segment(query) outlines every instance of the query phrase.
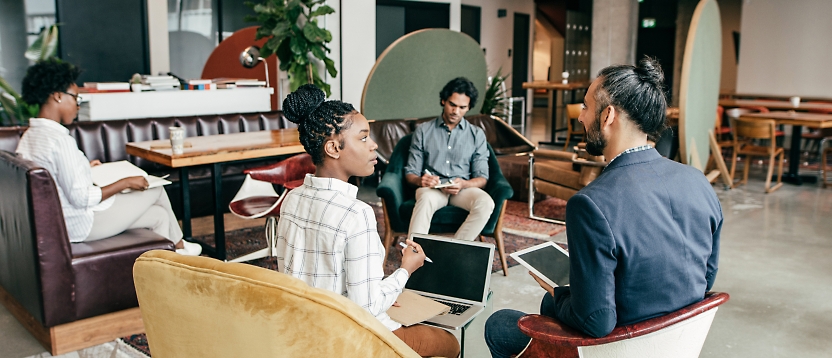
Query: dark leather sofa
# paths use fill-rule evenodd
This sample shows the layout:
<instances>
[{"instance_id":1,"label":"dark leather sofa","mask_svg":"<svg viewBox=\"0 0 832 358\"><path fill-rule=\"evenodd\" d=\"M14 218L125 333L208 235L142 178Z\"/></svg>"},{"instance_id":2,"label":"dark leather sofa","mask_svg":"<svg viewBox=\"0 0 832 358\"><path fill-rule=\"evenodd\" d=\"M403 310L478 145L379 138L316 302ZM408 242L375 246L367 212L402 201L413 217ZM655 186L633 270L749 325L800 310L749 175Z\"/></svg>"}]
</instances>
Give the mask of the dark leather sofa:
<instances>
[{"instance_id":1,"label":"dark leather sofa","mask_svg":"<svg viewBox=\"0 0 832 358\"><path fill-rule=\"evenodd\" d=\"M0 197L0 300L51 353L56 354L84 347L85 336L81 343L63 334L68 330L62 328L82 320L107 327L107 322L96 317L133 308L138 305L132 278L132 264L143 252L156 249L174 250L171 242L145 229L130 230L109 239L86 243L71 244L68 238L57 190L49 172L9 152L0 150L0 187L4 193ZM93 339L89 345L104 343ZM122 314L121 320L131 314Z\"/></svg>"},{"instance_id":2,"label":"dark leather sofa","mask_svg":"<svg viewBox=\"0 0 832 358\"><path fill-rule=\"evenodd\" d=\"M132 278L132 267L136 258L146 251L156 249L174 250L171 242L147 230L131 230L108 239L89 243L71 244L68 239L57 190L49 172L13 153L26 127L0 127L0 290L0 302L53 354L60 354L112 340L117 337L144 332ZM281 112L72 123L68 128L88 158L107 162L127 159L150 173L158 175L170 173L174 183L178 182L178 171L128 156L125 150L126 142L168 138L168 127L176 125L186 128L187 136L210 135L285 128L291 123L284 119ZM223 172L225 207L244 179L243 169L276 160L270 159L225 166ZM192 193L211 192L209 168L195 168L190 171ZM211 214L212 195L191 195L194 216ZM181 208L178 184L165 186L176 209Z\"/></svg>"},{"instance_id":3,"label":"dark leather sofa","mask_svg":"<svg viewBox=\"0 0 832 358\"><path fill-rule=\"evenodd\" d=\"M168 138L169 132L168 127L175 126L185 127L187 137L290 128L297 127L283 116L281 111L274 112L157 118L84 122L76 122L68 126L71 135L75 137L79 147L90 160L98 159L103 162L127 160L156 176L170 174L169 178L174 184L165 187L176 215L181 218L181 197L178 183L179 171L135 157L126 155L126 143ZM276 161L272 158L227 165L223 166L223 186L222 205L225 209L244 180L243 169L259 166ZM190 187L192 193L212 193L209 166L200 166L189 169ZM0 150L14 152L25 127L0 127ZM191 195L191 217L213 215L213 195Z\"/></svg>"}]
</instances>

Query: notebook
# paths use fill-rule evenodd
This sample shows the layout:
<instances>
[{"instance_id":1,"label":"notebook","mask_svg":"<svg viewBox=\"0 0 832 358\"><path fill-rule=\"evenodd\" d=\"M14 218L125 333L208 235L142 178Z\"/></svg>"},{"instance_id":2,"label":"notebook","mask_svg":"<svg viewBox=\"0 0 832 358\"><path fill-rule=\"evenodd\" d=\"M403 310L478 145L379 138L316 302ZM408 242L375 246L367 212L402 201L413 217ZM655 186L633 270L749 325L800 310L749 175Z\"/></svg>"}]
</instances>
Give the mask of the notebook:
<instances>
[{"instance_id":1,"label":"notebook","mask_svg":"<svg viewBox=\"0 0 832 358\"><path fill-rule=\"evenodd\" d=\"M453 330L459 329L475 318L485 307L490 287L491 270L494 253L494 245L489 243L456 240L452 238L421 234L411 234L409 238L421 245L426 255L432 259L433 263L427 262L412 274L408 280L405 289L426 297L450 307L450 312L428 319L423 323Z\"/></svg>"},{"instance_id":2,"label":"notebook","mask_svg":"<svg viewBox=\"0 0 832 358\"><path fill-rule=\"evenodd\" d=\"M140 168L125 160L120 161L108 162L91 168L91 175L93 183L99 187L103 187L111 184L123 178L135 176L144 176L148 182L148 188L153 188L165 185L171 184L171 182L162 178L150 175Z\"/></svg>"}]
</instances>

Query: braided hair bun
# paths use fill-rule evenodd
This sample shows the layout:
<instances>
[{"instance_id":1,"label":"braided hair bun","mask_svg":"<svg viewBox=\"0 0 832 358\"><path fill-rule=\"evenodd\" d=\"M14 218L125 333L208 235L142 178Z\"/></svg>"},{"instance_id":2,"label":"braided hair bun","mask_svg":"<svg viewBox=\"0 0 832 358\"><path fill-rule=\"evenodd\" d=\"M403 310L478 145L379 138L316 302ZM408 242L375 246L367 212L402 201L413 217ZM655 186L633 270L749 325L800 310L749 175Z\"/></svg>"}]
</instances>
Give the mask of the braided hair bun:
<instances>
[{"instance_id":1,"label":"braided hair bun","mask_svg":"<svg viewBox=\"0 0 832 358\"><path fill-rule=\"evenodd\" d=\"M283 111L286 118L293 123L300 124L307 120L310 116L325 100L325 93L314 85L307 84L302 86L295 91L289 94L283 103Z\"/></svg>"}]
</instances>

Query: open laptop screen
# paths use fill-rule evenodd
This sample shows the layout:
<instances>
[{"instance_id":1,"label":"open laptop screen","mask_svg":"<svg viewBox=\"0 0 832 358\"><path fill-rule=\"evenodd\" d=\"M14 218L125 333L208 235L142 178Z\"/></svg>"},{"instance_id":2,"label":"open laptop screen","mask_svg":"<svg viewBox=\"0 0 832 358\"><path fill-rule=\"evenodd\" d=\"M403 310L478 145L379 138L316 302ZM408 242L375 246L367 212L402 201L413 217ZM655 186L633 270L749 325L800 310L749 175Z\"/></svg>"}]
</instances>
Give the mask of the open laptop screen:
<instances>
[{"instance_id":1,"label":"open laptop screen","mask_svg":"<svg viewBox=\"0 0 832 358\"><path fill-rule=\"evenodd\" d=\"M413 290L477 302L483 302L488 278L491 272L493 247L480 243L455 241L451 239L431 239L414 235L413 240L422 246L427 256L431 258L433 263L425 262L423 266L414 272L407 282L406 288Z\"/></svg>"}]
</instances>

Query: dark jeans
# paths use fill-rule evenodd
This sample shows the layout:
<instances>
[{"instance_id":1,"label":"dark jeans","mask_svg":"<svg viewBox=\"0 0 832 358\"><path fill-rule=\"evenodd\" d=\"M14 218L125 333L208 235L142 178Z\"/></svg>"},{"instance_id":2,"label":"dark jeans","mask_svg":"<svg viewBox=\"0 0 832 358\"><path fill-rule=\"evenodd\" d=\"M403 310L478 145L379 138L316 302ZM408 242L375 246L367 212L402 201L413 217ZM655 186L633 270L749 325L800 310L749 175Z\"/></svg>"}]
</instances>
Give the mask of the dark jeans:
<instances>
[{"instance_id":1,"label":"dark jeans","mask_svg":"<svg viewBox=\"0 0 832 358\"><path fill-rule=\"evenodd\" d=\"M517 325L518 320L526 314L519 311L507 309L503 309L491 315L488 319L485 326L485 340L491 352L492 357L497 358L507 358L513 355L519 354L530 343L530 338L521 332ZM542 300L540 308L540 314L545 316L554 317L555 313L553 297L546 292Z\"/></svg>"}]
</instances>

